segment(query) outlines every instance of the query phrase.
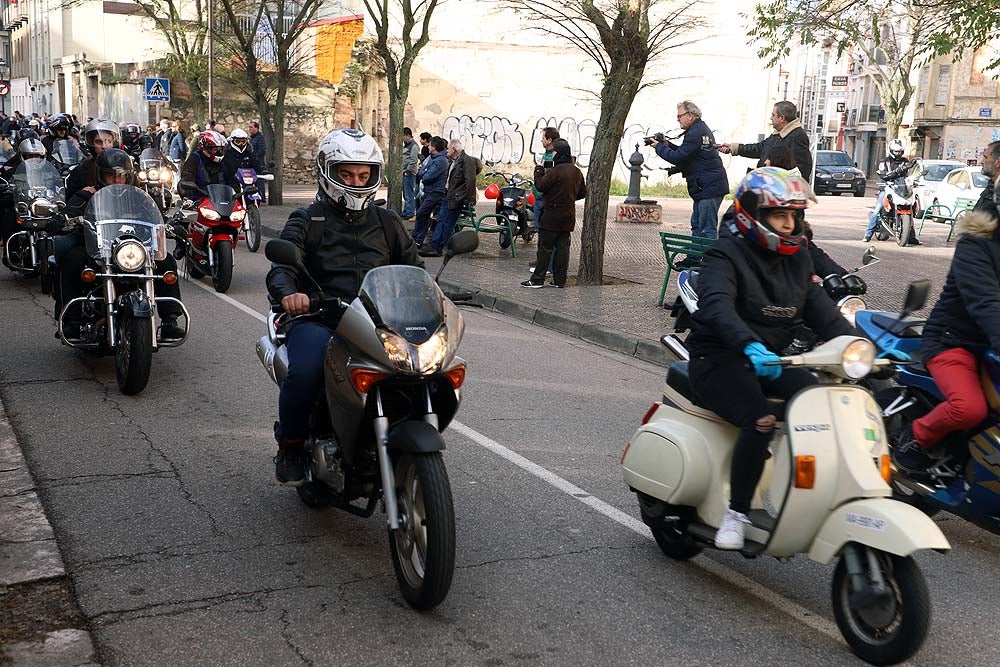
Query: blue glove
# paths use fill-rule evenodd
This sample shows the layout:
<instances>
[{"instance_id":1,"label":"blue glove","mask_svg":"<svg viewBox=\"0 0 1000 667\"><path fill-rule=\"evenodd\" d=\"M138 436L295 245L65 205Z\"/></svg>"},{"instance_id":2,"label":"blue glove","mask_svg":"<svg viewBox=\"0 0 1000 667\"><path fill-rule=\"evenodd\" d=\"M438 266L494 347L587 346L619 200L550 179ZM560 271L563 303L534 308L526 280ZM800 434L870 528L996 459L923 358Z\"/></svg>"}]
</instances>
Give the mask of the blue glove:
<instances>
[{"instance_id":1,"label":"blue glove","mask_svg":"<svg viewBox=\"0 0 1000 667\"><path fill-rule=\"evenodd\" d=\"M888 349L877 355L877 359L888 359L897 362L907 362L911 361L911 356L903 351L895 349Z\"/></svg>"},{"instance_id":2,"label":"blue glove","mask_svg":"<svg viewBox=\"0 0 1000 667\"><path fill-rule=\"evenodd\" d=\"M753 342L748 344L744 347L743 352L748 358L753 366L755 374L759 377L769 379L778 379L782 373L782 366L778 365L763 365L769 362L780 362L780 357L769 350L760 342Z\"/></svg>"}]
</instances>

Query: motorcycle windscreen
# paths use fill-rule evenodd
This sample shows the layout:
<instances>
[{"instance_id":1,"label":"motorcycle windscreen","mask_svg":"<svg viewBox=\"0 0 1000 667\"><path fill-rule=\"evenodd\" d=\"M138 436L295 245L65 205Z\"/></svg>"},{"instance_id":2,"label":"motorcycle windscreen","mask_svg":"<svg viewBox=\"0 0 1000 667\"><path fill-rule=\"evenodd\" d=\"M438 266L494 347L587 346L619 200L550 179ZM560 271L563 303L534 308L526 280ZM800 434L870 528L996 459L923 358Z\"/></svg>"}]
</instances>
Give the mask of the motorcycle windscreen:
<instances>
[{"instance_id":1,"label":"motorcycle windscreen","mask_svg":"<svg viewBox=\"0 0 1000 667\"><path fill-rule=\"evenodd\" d=\"M393 265L374 268L369 271L362 283L359 298L376 326L386 328L397 334L413 345L420 345L430 339L445 320L443 295L431 276L422 268L411 266Z\"/></svg>"},{"instance_id":2,"label":"motorcycle windscreen","mask_svg":"<svg viewBox=\"0 0 1000 667\"><path fill-rule=\"evenodd\" d=\"M94 257L110 257L116 239L125 236L139 240L159 260L165 253L165 236L160 212L153 199L143 191L133 186L121 184L102 187L90 199L84 214L85 222L87 251Z\"/></svg>"},{"instance_id":3,"label":"motorcycle windscreen","mask_svg":"<svg viewBox=\"0 0 1000 667\"><path fill-rule=\"evenodd\" d=\"M53 143L51 154L53 158L63 166L75 166L84 160L83 155L76 141L64 139L60 139Z\"/></svg>"},{"instance_id":4,"label":"motorcycle windscreen","mask_svg":"<svg viewBox=\"0 0 1000 667\"><path fill-rule=\"evenodd\" d=\"M33 200L43 198L51 201L64 200L65 184L58 170L49 162L41 158L30 158L17 167L13 179L13 183L16 195L20 201L29 203Z\"/></svg>"},{"instance_id":5,"label":"motorcycle windscreen","mask_svg":"<svg viewBox=\"0 0 1000 667\"><path fill-rule=\"evenodd\" d=\"M228 217L232 214L235 201L235 190L230 186L217 184L207 185L208 198L217 212L223 217Z\"/></svg>"}]
</instances>

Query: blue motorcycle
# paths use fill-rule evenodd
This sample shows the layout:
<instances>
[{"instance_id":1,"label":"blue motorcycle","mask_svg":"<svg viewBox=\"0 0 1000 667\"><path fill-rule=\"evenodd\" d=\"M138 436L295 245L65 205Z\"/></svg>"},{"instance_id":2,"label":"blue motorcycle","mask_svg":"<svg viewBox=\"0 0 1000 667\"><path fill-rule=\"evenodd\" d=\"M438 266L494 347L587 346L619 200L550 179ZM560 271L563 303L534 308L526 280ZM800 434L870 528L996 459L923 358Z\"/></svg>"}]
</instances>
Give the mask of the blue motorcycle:
<instances>
[{"instance_id":1,"label":"blue motorcycle","mask_svg":"<svg viewBox=\"0 0 1000 667\"><path fill-rule=\"evenodd\" d=\"M995 534L1000 534L1000 392L1000 356L988 353L981 358L981 383L992 412L986 421L973 430L950 435L946 443L948 454L924 471L915 472L893 465L892 487L898 499L910 503L930 515L944 510ZM921 361L919 353L925 320L897 316L885 312L865 310L856 313L856 326L875 342L880 351L894 349L906 352L911 358L911 363L899 365L895 384L886 381L873 392L882 412L891 449L898 443L898 437L912 421L926 414L944 399L933 378Z\"/></svg>"}]
</instances>

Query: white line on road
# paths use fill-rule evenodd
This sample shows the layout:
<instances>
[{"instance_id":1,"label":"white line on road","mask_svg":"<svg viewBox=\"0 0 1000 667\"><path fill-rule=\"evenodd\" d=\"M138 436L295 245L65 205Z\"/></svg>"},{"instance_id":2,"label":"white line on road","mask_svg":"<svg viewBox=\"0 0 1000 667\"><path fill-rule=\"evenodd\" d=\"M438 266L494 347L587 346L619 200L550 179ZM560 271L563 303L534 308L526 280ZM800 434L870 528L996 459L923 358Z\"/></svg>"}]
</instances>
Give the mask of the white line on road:
<instances>
[{"instance_id":1,"label":"white line on road","mask_svg":"<svg viewBox=\"0 0 1000 667\"><path fill-rule=\"evenodd\" d=\"M565 493L619 524L652 541L649 529L640 521L592 495L563 478L460 422L453 420L450 425L452 429L470 440ZM700 558L690 562L695 566L762 600L801 623L840 642L841 634L834 623L813 613L802 606L722 564L708 558ZM213 288L196 280L188 280L193 284L262 322L267 322L266 316L232 297L215 292Z\"/></svg>"}]
</instances>

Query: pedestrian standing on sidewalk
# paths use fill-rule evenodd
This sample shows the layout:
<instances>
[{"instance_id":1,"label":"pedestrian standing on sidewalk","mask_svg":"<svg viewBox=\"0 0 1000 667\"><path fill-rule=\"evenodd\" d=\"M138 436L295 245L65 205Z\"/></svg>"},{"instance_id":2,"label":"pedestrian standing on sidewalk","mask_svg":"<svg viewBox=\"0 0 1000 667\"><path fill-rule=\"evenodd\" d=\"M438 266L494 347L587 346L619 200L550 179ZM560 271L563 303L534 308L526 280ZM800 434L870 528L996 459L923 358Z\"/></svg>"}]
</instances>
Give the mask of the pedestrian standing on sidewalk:
<instances>
[{"instance_id":1,"label":"pedestrian standing on sidewalk","mask_svg":"<svg viewBox=\"0 0 1000 667\"><path fill-rule=\"evenodd\" d=\"M553 161L553 143L561 138L557 129L553 127L545 127L542 132L541 145L545 150L542 156L541 165L546 168L554 166ZM540 221L543 211L543 195L537 188L537 186L533 186L532 190L535 197L535 202L533 207L534 227L537 234Z\"/></svg>"},{"instance_id":2,"label":"pedestrian standing on sidewalk","mask_svg":"<svg viewBox=\"0 0 1000 667\"><path fill-rule=\"evenodd\" d=\"M470 204L474 206L477 199L476 178L478 164L477 159L464 152L462 142L455 138L448 143L447 156L450 161L445 199L441 204L432 241L418 252L421 257L440 257L447 242L462 211Z\"/></svg>"},{"instance_id":3,"label":"pedestrian standing on sidewalk","mask_svg":"<svg viewBox=\"0 0 1000 667\"><path fill-rule=\"evenodd\" d=\"M267 165L266 156L267 151L266 144L266 140L260 129L259 122L255 121L249 121L247 129L250 139L250 145L254 158L259 165ZM260 205L267 205L267 200L266 187L267 181L259 180L257 182L258 191L261 198Z\"/></svg>"},{"instance_id":4,"label":"pedestrian standing on sidewalk","mask_svg":"<svg viewBox=\"0 0 1000 667\"><path fill-rule=\"evenodd\" d=\"M680 168L681 173L687 182L688 193L694 201L691 219L691 230L692 236L714 239L717 235L719 212L724 196L729 193L729 181L711 130L703 120L701 109L691 101L684 101L677 105L677 121L684 131L682 143L678 146L668 141L651 140L657 155L664 160ZM686 258L677 266L693 266L697 261Z\"/></svg>"},{"instance_id":5,"label":"pedestrian standing on sidewalk","mask_svg":"<svg viewBox=\"0 0 1000 667\"><path fill-rule=\"evenodd\" d=\"M421 147L419 156L419 160L422 164L430 154L430 144L432 137L430 133L425 131L420 133L419 140Z\"/></svg>"},{"instance_id":6,"label":"pedestrian standing on sidewalk","mask_svg":"<svg viewBox=\"0 0 1000 667\"><path fill-rule=\"evenodd\" d=\"M568 142L554 143L553 167L547 169L541 165L535 167L535 184L545 198L545 206L539 230L535 269L530 279L522 282L521 286L529 288L539 288L544 286L544 280L550 257L554 254L552 284L559 288L565 287L569 261L570 238L576 222L576 201L585 197L587 193L584 177L574 163Z\"/></svg>"},{"instance_id":7,"label":"pedestrian standing on sidewalk","mask_svg":"<svg viewBox=\"0 0 1000 667\"><path fill-rule=\"evenodd\" d=\"M417 174L420 164L420 149L414 140L411 128L404 126L403 133L403 203L402 218L409 223L415 221L414 215L417 190Z\"/></svg>"},{"instance_id":8,"label":"pedestrian standing on sidewalk","mask_svg":"<svg viewBox=\"0 0 1000 667\"><path fill-rule=\"evenodd\" d=\"M447 145L443 138L436 136L429 141L429 156L425 159L418 172L418 176L423 186L423 199L415 215L416 219L413 231L413 239L418 248L421 247L428 232L431 214L437 210L445 196L449 164L445 153Z\"/></svg>"},{"instance_id":9,"label":"pedestrian standing on sidewalk","mask_svg":"<svg viewBox=\"0 0 1000 667\"><path fill-rule=\"evenodd\" d=\"M737 143L718 145L719 152L743 157L758 158L757 168L765 166L772 149L778 145L788 146L792 152L803 179L807 182L811 181L813 174L813 163L809 138L798 119L797 107L790 101L781 101L774 105L771 116L771 124L775 132L761 142L741 144Z\"/></svg>"}]
</instances>

